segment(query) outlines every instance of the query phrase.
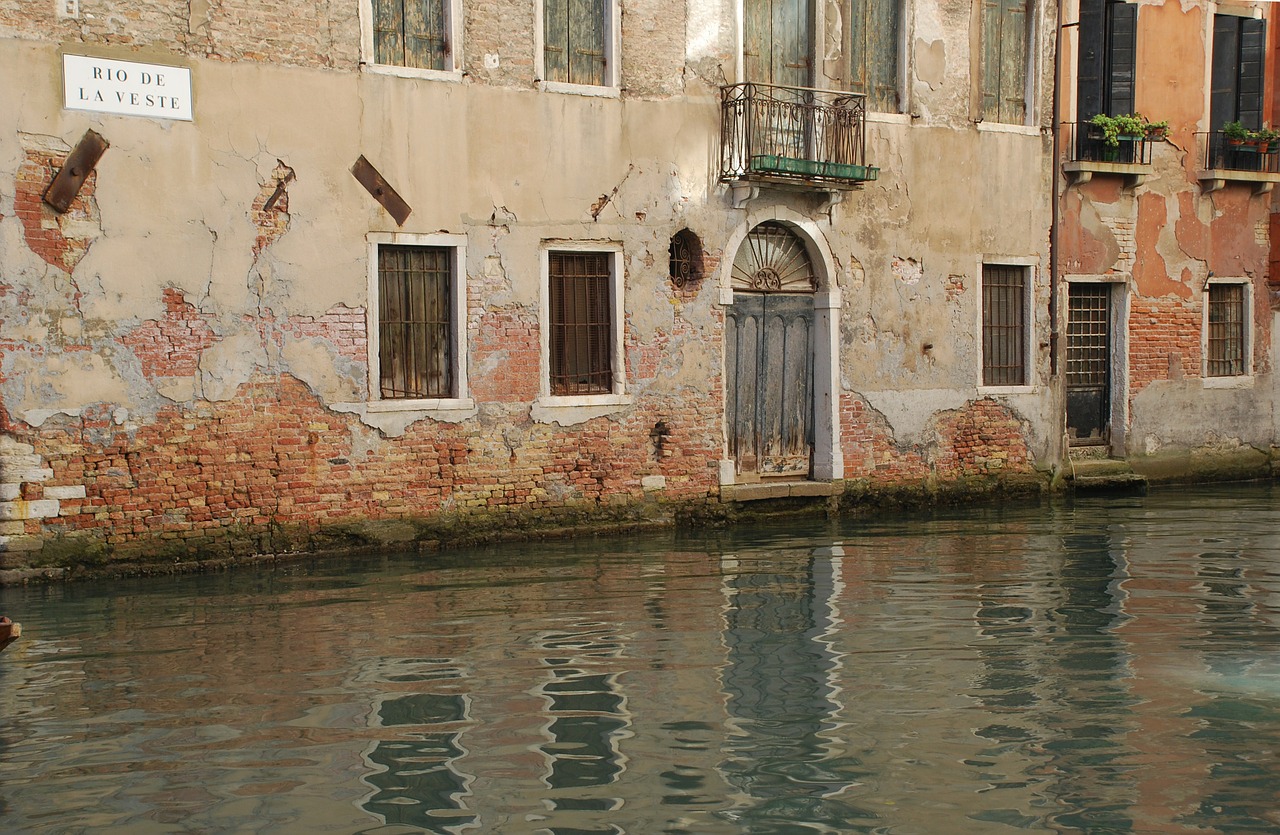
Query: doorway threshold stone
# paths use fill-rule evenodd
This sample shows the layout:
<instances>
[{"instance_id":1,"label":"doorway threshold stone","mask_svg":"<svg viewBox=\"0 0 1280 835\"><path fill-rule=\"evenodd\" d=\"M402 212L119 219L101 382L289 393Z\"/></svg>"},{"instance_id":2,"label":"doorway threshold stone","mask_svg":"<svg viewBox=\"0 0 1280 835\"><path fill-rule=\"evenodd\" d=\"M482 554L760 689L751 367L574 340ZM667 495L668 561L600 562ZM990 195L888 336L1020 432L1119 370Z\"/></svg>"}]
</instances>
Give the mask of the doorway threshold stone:
<instances>
[{"instance_id":1,"label":"doorway threshold stone","mask_svg":"<svg viewBox=\"0 0 1280 835\"><path fill-rule=\"evenodd\" d=\"M827 497L837 495L841 489L835 482L796 481L794 482L768 482L721 486L721 496L724 501L744 502L792 497Z\"/></svg>"}]
</instances>

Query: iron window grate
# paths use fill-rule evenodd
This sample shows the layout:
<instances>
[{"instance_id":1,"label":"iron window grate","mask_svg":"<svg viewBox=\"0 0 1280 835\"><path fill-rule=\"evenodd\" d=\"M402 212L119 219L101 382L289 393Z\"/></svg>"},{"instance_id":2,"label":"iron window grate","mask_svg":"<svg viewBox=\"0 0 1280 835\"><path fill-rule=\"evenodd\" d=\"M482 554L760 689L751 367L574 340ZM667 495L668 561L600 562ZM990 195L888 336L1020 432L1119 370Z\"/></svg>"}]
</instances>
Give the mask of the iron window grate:
<instances>
[{"instance_id":1,"label":"iron window grate","mask_svg":"<svg viewBox=\"0 0 1280 835\"><path fill-rule=\"evenodd\" d=\"M613 387L610 299L610 256L606 253L550 252L548 269L550 312L550 387L552 395L570 395L612 393Z\"/></svg>"},{"instance_id":2,"label":"iron window grate","mask_svg":"<svg viewBox=\"0 0 1280 835\"><path fill-rule=\"evenodd\" d=\"M385 245L378 247L379 290L379 357L381 398L389 399L442 398L452 395L452 361L450 296L452 279L451 250L445 247L429 247Z\"/></svg>"},{"instance_id":3,"label":"iron window grate","mask_svg":"<svg viewBox=\"0 0 1280 835\"><path fill-rule=\"evenodd\" d=\"M990 386L1025 386L1026 376L1026 321L1025 303L1026 293L1026 269L1018 266L984 265L982 293L983 317L983 384Z\"/></svg>"},{"instance_id":4,"label":"iron window grate","mask_svg":"<svg viewBox=\"0 0 1280 835\"><path fill-rule=\"evenodd\" d=\"M1070 287L1068 301L1067 360L1066 379L1069 388L1094 388L1106 385L1108 377L1109 345L1110 289L1108 285L1074 285Z\"/></svg>"},{"instance_id":5,"label":"iron window grate","mask_svg":"<svg viewBox=\"0 0 1280 835\"><path fill-rule=\"evenodd\" d=\"M1244 374L1244 338L1244 286L1237 284L1220 284L1209 286L1209 322L1207 372L1209 376L1238 376Z\"/></svg>"}]
</instances>

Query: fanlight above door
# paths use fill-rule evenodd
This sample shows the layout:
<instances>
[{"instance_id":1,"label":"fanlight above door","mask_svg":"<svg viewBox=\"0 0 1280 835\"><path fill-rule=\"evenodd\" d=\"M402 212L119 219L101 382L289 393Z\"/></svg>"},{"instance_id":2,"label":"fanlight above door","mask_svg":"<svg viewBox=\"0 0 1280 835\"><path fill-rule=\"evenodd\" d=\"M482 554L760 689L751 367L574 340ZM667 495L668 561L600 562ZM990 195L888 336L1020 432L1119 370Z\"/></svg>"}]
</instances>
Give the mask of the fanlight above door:
<instances>
[{"instance_id":1,"label":"fanlight above door","mask_svg":"<svg viewBox=\"0 0 1280 835\"><path fill-rule=\"evenodd\" d=\"M748 235L739 248L732 267L731 282L733 289L742 291L761 292L810 293L817 289L817 279L803 241L784 224L770 221L756 226Z\"/></svg>"}]
</instances>

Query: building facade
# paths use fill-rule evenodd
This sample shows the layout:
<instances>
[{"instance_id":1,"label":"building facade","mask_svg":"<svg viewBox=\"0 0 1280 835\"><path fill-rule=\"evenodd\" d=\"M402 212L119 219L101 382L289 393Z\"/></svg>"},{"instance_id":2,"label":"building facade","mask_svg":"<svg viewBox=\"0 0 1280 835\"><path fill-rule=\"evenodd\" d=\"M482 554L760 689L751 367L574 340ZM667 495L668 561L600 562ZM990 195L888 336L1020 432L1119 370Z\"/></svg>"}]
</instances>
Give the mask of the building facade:
<instances>
[{"instance_id":1,"label":"building facade","mask_svg":"<svg viewBox=\"0 0 1280 835\"><path fill-rule=\"evenodd\" d=\"M1054 121L1074 105L1055 100L1057 40L1074 56L1068 9L1031 1L571 0L349 0L311 4L62 0L0 6L0 229L0 559L5 570L170 561L378 544L404 546L590 521L629 524L724 512L757 498L801 501L1045 486L1065 470L1070 326L1076 286L1103 287L1128 325L1111 338L1106 423L1076 436L1107 441L1116 456L1220 448L1232 437L1268 472L1273 430L1267 269L1269 202L1228 176L1203 180L1174 143L1156 148L1153 168L1191 172L1160 187L1096 170L1087 184ZM1250 375L1218 384L1189 346L1209 268L1217 286L1246 286ZM1182 26L1194 12L1143 4L1137 48L1145 25ZM1180 244L1191 217L1222 266ZM1182 202L1188 221L1151 226L1143 213ZM1187 109L1171 136L1188 143L1203 119ZM1181 253L1157 267L1136 265L1150 248ZM1139 80L1137 107L1168 92Z\"/></svg>"}]
</instances>

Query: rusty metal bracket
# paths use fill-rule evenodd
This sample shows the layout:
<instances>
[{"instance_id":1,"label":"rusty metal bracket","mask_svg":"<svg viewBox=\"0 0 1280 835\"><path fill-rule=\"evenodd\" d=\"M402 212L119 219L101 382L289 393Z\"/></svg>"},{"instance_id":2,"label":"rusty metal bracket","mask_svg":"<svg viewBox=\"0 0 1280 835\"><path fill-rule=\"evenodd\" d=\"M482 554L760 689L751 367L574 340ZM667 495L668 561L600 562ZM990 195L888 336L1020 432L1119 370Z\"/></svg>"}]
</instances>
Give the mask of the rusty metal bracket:
<instances>
[{"instance_id":1,"label":"rusty metal bracket","mask_svg":"<svg viewBox=\"0 0 1280 835\"><path fill-rule=\"evenodd\" d=\"M287 185L295 179L295 172L290 168L285 176L277 180L277 184L273 192L264 204L262 210L265 213L270 212L285 193Z\"/></svg>"},{"instance_id":2,"label":"rusty metal bracket","mask_svg":"<svg viewBox=\"0 0 1280 835\"><path fill-rule=\"evenodd\" d=\"M42 196L43 201L60 214L68 210L110 143L100 135L91 129L86 131L82 138L66 159L62 167L53 178Z\"/></svg>"},{"instance_id":3,"label":"rusty metal bracket","mask_svg":"<svg viewBox=\"0 0 1280 835\"><path fill-rule=\"evenodd\" d=\"M396 191L362 154L352 166L351 173L393 218L399 226L403 224L412 210Z\"/></svg>"}]
</instances>

